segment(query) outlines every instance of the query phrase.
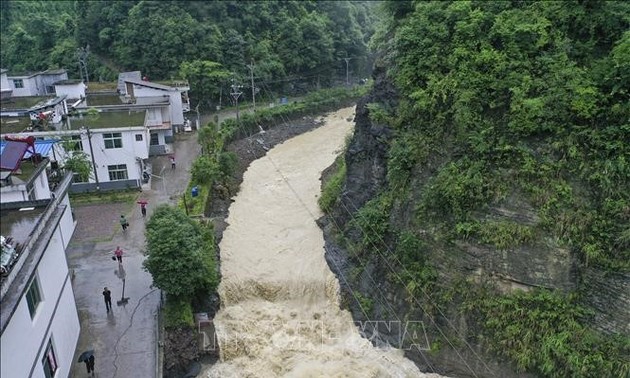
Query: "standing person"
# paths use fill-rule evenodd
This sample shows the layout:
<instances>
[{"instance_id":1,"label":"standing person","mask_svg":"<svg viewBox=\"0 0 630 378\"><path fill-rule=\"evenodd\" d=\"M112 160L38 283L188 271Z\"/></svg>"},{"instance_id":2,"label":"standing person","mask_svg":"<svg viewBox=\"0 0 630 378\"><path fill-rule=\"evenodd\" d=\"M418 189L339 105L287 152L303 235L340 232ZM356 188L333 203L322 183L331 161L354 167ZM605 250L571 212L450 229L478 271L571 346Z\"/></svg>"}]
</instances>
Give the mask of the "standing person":
<instances>
[{"instance_id":1,"label":"standing person","mask_svg":"<svg viewBox=\"0 0 630 378\"><path fill-rule=\"evenodd\" d=\"M93 354L88 358L84 359L83 361L86 365L87 370L88 374L94 375L95 374L94 369L95 358Z\"/></svg>"},{"instance_id":2,"label":"standing person","mask_svg":"<svg viewBox=\"0 0 630 378\"><path fill-rule=\"evenodd\" d=\"M109 313L112 307L111 300L111 291L106 287L104 287L104 289L102 293L106 305L107 313Z\"/></svg>"},{"instance_id":3,"label":"standing person","mask_svg":"<svg viewBox=\"0 0 630 378\"><path fill-rule=\"evenodd\" d=\"M122 264L122 260L123 250L118 246L114 252L116 258L120 264Z\"/></svg>"},{"instance_id":4,"label":"standing person","mask_svg":"<svg viewBox=\"0 0 630 378\"><path fill-rule=\"evenodd\" d=\"M124 232L127 228L129 224L124 215L121 215L120 218L120 223L122 227L122 229Z\"/></svg>"},{"instance_id":5,"label":"standing person","mask_svg":"<svg viewBox=\"0 0 630 378\"><path fill-rule=\"evenodd\" d=\"M170 157L171 165L172 169L174 170L176 167L175 159L174 156L172 156Z\"/></svg>"},{"instance_id":6,"label":"standing person","mask_svg":"<svg viewBox=\"0 0 630 378\"><path fill-rule=\"evenodd\" d=\"M146 206L148 202L145 200L140 200L136 202L139 204L140 204L141 212L143 217L146 217Z\"/></svg>"}]
</instances>

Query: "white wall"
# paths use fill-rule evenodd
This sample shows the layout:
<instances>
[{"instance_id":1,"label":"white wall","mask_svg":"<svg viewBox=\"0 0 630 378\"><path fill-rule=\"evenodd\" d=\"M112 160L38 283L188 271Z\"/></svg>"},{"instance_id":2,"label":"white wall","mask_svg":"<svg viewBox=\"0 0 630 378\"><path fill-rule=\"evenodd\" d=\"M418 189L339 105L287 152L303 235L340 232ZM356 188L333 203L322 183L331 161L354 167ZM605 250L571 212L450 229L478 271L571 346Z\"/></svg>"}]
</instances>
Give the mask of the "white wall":
<instances>
[{"instance_id":1,"label":"white wall","mask_svg":"<svg viewBox=\"0 0 630 378\"><path fill-rule=\"evenodd\" d=\"M97 162L97 173L100 182L110 181L109 176L108 165L115 165L126 164L127 168L127 179L132 180L136 180L141 179L141 175L140 166L137 158L142 159L148 158L149 148L148 150L149 136L145 128L136 127L125 129L120 128L106 129L100 129L96 131L92 131L92 144L94 152L95 161ZM106 149L104 144L103 133L111 133L122 133L122 148ZM90 150L87 136L85 134L82 138L84 151L90 156ZM140 134L143 136L141 141L135 141L135 134ZM92 177L89 182L95 182Z\"/></svg>"},{"instance_id":2,"label":"white wall","mask_svg":"<svg viewBox=\"0 0 630 378\"><path fill-rule=\"evenodd\" d=\"M28 201L28 195L26 191L26 185L10 185L12 186L7 186L0 188L0 202L4 203L24 201Z\"/></svg>"},{"instance_id":3,"label":"white wall","mask_svg":"<svg viewBox=\"0 0 630 378\"><path fill-rule=\"evenodd\" d=\"M146 113L144 126L159 126L163 125L164 122L162 108L149 108Z\"/></svg>"},{"instance_id":4,"label":"white wall","mask_svg":"<svg viewBox=\"0 0 630 378\"><path fill-rule=\"evenodd\" d=\"M181 92L175 90L171 90L167 91L138 85L134 85L134 97L151 97L155 96L168 95L170 98L170 118L173 125L184 125L184 117L183 113L182 106Z\"/></svg>"},{"instance_id":5,"label":"white wall","mask_svg":"<svg viewBox=\"0 0 630 378\"><path fill-rule=\"evenodd\" d=\"M12 96L14 97L35 96L38 92L37 87L37 83L35 77L21 77L18 76L14 77L8 78L10 87L13 89ZM15 88L13 79L23 79L23 88Z\"/></svg>"},{"instance_id":6,"label":"white wall","mask_svg":"<svg viewBox=\"0 0 630 378\"><path fill-rule=\"evenodd\" d=\"M73 218L68 194L67 192L63 200L59 203L66 206L66 210L63 215L59 223L60 235L62 242L64 250L66 249L75 230L76 224Z\"/></svg>"},{"instance_id":7,"label":"white wall","mask_svg":"<svg viewBox=\"0 0 630 378\"><path fill-rule=\"evenodd\" d=\"M20 184L18 185L14 185L2 187L0 190L0 202L5 203L30 200L27 190L26 184ZM35 200L47 199L51 198L51 193L46 172L44 169L36 179L35 177L33 184L33 192Z\"/></svg>"},{"instance_id":8,"label":"white wall","mask_svg":"<svg viewBox=\"0 0 630 378\"><path fill-rule=\"evenodd\" d=\"M51 198L51 193L46 173L45 169L33 182L33 192L36 200L43 199L47 199Z\"/></svg>"},{"instance_id":9,"label":"white wall","mask_svg":"<svg viewBox=\"0 0 630 378\"><path fill-rule=\"evenodd\" d=\"M71 84L55 85L55 91L57 96L61 96L66 95L68 99L77 99L85 97L85 93L86 87L84 83L80 82L81 83Z\"/></svg>"},{"instance_id":10,"label":"white wall","mask_svg":"<svg viewBox=\"0 0 630 378\"><path fill-rule=\"evenodd\" d=\"M9 83L6 72L0 75L0 89L4 90L7 89L12 89L12 87Z\"/></svg>"},{"instance_id":11,"label":"white wall","mask_svg":"<svg viewBox=\"0 0 630 378\"><path fill-rule=\"evenodd\" d=\"M184 117L182 108L182 104L181 93L178 91L173 91L169 92L170 98L171 114L171 118L173 125L184 125Z\"/></svg>"},{"instance_id":12,"label":"white wall","mask_svg":"<svg viewBox=\"0 0 630 378\"><path fill-rule=\"evenodd\" d=\"M68 80L67 72L62 72L64 73L54 74L48 73L44 74L40 74L36 76L37 80L37 84L39 93L43 95L48 94L54 94L55 92L54 83L59 81ZM50 91L47 91L47 87L52 87Z\"/></svg>"},{"instance_id":13,"label":"white wall","mask_svg":"<svg viewBox=\"0 0 630 378\"><path fill-rule=\"evenodd\" d=\"M43 368L41 361L50 336L52 335L55 354L59 368L55 377L67 377L74 362L73 358L80 331L80 325L77 313L63 245L62 234L58 225L45 251L36 271L42 296L42 301L37 308L34 318L31 319L25 297L22 297L15 312L0 339L0 356L2 363L0 367L0 377L44 377ZM66 208L65 212L70 214L70 208Z\"/></svg>"}]
</instances>

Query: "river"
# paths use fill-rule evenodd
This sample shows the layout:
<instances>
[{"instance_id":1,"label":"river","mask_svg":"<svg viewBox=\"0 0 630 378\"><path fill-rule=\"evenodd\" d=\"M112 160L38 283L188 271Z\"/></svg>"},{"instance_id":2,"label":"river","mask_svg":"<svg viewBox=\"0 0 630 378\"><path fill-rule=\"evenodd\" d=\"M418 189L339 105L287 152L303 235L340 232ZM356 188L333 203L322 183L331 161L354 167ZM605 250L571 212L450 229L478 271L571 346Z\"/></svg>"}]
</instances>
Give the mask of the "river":
<instances>
[{"instance_id":1,"label":"river","mask_svg":"<svg viewBox=\"0 0 630 378\"><path fill-rule=\"evenodd\" d=\"M424 374L398 350L377 348L360 336L349 312L340 309L338 281L325 262L323 235L315 220L322 215L316 203L321 191L320 176L342 150L347 136L352 132L354 108L346 108L326 116L323 126L278 145L261 158L253 162L245 173L239 193L233 200L220 246L222 280L218 290L223 303L214 320L220 349L220 361L202 374L208 377L438 377L433 374Z\"/></svg>"}]
</instances>

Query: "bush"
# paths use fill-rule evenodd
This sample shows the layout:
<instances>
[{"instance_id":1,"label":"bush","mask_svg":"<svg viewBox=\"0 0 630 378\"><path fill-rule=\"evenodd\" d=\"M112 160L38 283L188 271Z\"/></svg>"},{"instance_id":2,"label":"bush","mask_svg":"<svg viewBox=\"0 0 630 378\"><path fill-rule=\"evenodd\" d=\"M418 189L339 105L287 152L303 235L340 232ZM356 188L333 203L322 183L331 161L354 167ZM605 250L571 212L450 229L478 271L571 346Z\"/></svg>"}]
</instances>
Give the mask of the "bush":
<instances>
[{"instance_id":1,"label":"bush","mask_svg":"<svg viewBox=\"0 0 630 378\"><path fill-rule=\"evenodd\" d=\"M165 328L192 327L194 326L194 322L192 308L190 301L184 298L171 296L167 296L166 304L163 309Z\"/></svg>"},{"instance_id":2,"label":"bush","mask_svg":"<svg viewBox=\"0 0 630 378\"><path fill-rule=\"evenodd\" d=\"M630 363L627 358L630 353L630 339L620 337L604 337L581 323L591 314L587 310L579 306L573 297L567 297L545 290L536 290L529 292L519 291L511 295L498 296L490 293L471 295L464 306L467 311L473 310L483 327L488 346L495 352L514 361L520 371L535 371L546 377L625 377L630 373Z\"/></svg>"},{"instance_id":3,"label":"bush","mask_svg":"<svg viewBox=\"0 0 630 378\"><path fill-rule=\"evenodd\" d=\"M337 159L337 170L323 188L321 196L318 200L318 204L324 213L328 213L332 210L333 206L339 197L342 191L346 172L345 158L341 157Z\"/></svg>"}]
</instances>

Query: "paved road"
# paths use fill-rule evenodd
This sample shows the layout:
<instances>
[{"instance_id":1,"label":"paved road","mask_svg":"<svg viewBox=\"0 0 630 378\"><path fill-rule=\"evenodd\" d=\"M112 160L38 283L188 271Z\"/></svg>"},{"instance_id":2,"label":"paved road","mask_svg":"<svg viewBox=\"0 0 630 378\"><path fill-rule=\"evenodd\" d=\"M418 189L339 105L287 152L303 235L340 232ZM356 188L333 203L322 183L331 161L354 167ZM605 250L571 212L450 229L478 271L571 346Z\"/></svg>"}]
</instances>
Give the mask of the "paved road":
<instances>
[{"instance_id":1,"label":"paved road","mask_svg":"<svg viewBox=\"0 0 630 378\"><path fill-rule=\"evenodd\" d=\"M160 291L151 287L151 276L142 269L145 245L145 223L137 204L110 203L97 205L86 205L73 208L77 227L67 251L69 265L74 272L73 287L81 325L81 331L75 357L76 362L81 351L91 349L95 350L95 376L105 378L152 377L156 375L157 329L157 311L160 300ZM190 181L190 166L199 151L195 133L176 135L174 146L177 168L172 170L167 156L150 158L155 176L162 173L164 180L154 176L149 184L137 197L148 200L148 218L156 206L163 203L174 203ZM107 314L102 292L105 285L112 291L113 311ZM70 377L88 377L85 365L74 362ZM119 245L124 251L122 266L111 259L114 250ZM126 216L131 226L123 233L117 220L122 213ZM130 299L125 303L117 303L122 297L124 276L124 296Z\"/></svg>"}]
</instances>

